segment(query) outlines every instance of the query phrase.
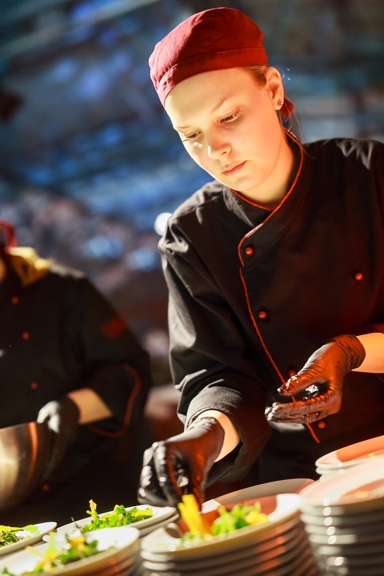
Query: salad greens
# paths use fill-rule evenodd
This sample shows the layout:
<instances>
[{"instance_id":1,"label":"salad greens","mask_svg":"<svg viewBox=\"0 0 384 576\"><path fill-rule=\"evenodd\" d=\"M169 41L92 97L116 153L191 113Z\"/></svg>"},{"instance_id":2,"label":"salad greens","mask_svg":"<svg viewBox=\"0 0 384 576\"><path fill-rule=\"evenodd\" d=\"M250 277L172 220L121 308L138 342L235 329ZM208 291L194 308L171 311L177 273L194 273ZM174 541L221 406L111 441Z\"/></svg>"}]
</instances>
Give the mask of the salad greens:
<instances>
[{"instance_id":1,"label":"salad greens","mask_svg":"<svg viewBox=\"0 0 384 576\"><path fill-rule=\"evenodd\" d=\"M8 545L13 544L31 537L39 532L39 528L33 525L29 525L24 527L13 527L2 525L0 525L0 548Z\"/></svg>"},{"instance_id":2,"label":"salad greens","mask_svg":"<svg viewBox=\"0 0 384 576\"><path fill-rule=\"evenodd\" d=\"M253 506L237 504L229 512L222 506L218 508L219 518L214 520L211 526L213 535L225 534L247 526L268 522L268 516L261 512L261 507L259 502L256 502Z\"/></svg>"},{"instance_id":3,"label":"salad greens","mask_svg":"<svg viewBox=\"0 0 384 576\"><path fill-rule=\"evenodd\" d=\"M99 515L97 512L97 504L92 500L89 501L90 509L86 512L91 515L92 520L89 524L79 527L80 531L83 533L100 529L128 525L153 517L153 512L151 508L141 509L134 507L127 510L123 505L115 505L115 506L112 512Z\"/></svg>"},{"instance_id":4,"label":"salad greens","mask_svg":"<svg viewBox=\"0 0 384 576\"><path fill-rule=\"evenodd\" d=\"M40 559L33 570L24 572L19 576L27 576L40 573L44 573L48 574L55 573L69 563L92 556L101 552L97 547L98 543L97 540L86 542L84 536L73 538L67 537L68 544L60 549L57 542L55 533L51 533L49 537L48 546L44 554L42 554L32 547L25 548L40 557ZM16 576L4 568L2 572L3 575Z\"/></svg>"},{"instance_id":5,"label":"salad greens","mask_svg":"<svg viewBox=\"0 0 384 576\"><path fill-rule=\"evenodd\" d=\"M195 530L191 530L182 536L181 541L181 545L194 545L206 540L208 540L215 536L224 536L241 528L247 527L252 525L265 523L269 521L268 515L262 513L260 503L258 501L253 505L248 505L236 504L231 510L227 510L224 506L220 506L217 511L219 515L210 525L209 531L199 532Z\"/></svg>"}]
</instances>

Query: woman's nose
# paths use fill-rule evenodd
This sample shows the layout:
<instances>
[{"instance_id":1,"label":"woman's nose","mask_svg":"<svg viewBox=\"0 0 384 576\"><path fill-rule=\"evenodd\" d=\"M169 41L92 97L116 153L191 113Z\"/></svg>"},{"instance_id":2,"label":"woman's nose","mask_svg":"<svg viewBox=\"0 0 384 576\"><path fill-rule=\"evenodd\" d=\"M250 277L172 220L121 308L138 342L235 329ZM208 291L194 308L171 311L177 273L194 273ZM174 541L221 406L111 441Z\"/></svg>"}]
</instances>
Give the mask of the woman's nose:
<instances>
[{"instance_id":1,"label":"woman's nose","mask_svg":"<svg viewBox=\"0 0 384 576\"><path fill-rule=\"evenodd\" d=\"M220 158L224 153L229 153L230 149L230 144L228 140L218 135L210 136L207 143L208 155L210 158L215 160Z\"/></svg>"}]
</instances>

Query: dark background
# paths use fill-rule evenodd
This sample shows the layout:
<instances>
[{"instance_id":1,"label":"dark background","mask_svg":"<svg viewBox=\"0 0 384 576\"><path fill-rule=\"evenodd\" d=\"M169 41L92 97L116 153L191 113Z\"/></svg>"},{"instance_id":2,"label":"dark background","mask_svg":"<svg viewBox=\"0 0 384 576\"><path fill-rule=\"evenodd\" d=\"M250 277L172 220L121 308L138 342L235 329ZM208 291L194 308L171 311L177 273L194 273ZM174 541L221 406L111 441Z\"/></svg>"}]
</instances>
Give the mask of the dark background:
<instances>
[{"instance_id":1,"label":"dark background","mask_svg":"<svg viewBox=\"0 0 384 576\"><path fill-rule=\"evenodd\" d=\"M149 78L147 61L155 43L177 24L194 12L216 6L226 6L241 9L256 21L265 33L265 44L271 63L283 73L287 93L296 104L297 116L295 129L304 141L336 136L369 137L384 141L384 0L243 0L228 2L172 0L0 0L0 215L15 224L20 245L34 246L40 254L84 271L119 310L151 354L155 385L168 383L166 307L167 297L157 246L159 236L153 227L159 214L169 213L196 189L211 178L190 160L160 105Z\"/></svg>"}]
</instances>

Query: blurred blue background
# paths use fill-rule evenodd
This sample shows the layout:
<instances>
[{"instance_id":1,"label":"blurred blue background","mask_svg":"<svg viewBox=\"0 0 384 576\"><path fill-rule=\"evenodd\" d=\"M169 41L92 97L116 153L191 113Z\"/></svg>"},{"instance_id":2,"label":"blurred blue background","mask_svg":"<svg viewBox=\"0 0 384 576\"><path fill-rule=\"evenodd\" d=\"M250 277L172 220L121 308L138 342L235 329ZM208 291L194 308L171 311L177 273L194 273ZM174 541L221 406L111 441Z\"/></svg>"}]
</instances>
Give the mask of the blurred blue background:
<instances>
[{"instance_id":1,"label":"blurred blue background","mask_svg":"<svg viewBox=\"0 0 384 576\"><path fill-rule=\"evenodd\" d=\"M270 63L282 72L288 96L295 102L297 114L294 128L304 141L337 136L369 137L384 141L384 0L243 0L228 2L171 0L0 0L0 215L15 224L20 245L32 245L43 255L84 271L124 316L152 355L155 384L168 381L166 311L167 295L157 248L160 215L169 214L187 197L210 178L190 160L161 107L150 81L147 61L155 43L177 24L194 12L211 7L226 6L240 9L256 21L264 32Z\"/></svg>"}]
</instances>

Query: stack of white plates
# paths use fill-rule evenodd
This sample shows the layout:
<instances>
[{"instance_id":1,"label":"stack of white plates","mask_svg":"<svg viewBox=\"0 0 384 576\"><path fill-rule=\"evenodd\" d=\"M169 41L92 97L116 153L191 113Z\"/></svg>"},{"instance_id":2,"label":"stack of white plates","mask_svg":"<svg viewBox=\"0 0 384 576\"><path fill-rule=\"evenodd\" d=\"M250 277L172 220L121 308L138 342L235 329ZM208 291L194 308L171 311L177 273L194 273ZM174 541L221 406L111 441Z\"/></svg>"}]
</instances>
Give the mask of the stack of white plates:
<instances>
[{"instance_id":1,"label":"stack of white plates","mask_svg":"<svg viewBox=\"0 0 384 576\"><path fill-rule=\"evenodd\" d=\"M268 576L316 576L318 572L305 530L300 518L301 495L295 493L277 494L258 496L258 487L256 486L210 501L203 506L203 513L213 509L213 502L230 503L244 503L251 504L256 501L260 502L262 512L268 514L269 522L243 528L221 537L213 537L198 544L186 546L181 543L181 529L175 524L156 530L141 541L141 553L144 568L148 576L220 576L245 574L249 576L259 575Z\"/></svg>"},{"instance_id":2,"label":"stack of white plates","mask_svg":"<svg viewBox=\"0 0 384 576\"><path fill-rule=\"evenodd\" d=\"M113 528L103 529L86 534L86 541L97 540L100 553L68 564L57 572L64 576L142 576L142 569L139 548L139 532L135 528L125 526ZM32 571L47 548L49 544L45 543L34 547L33 552L29 550L20 551L6 556L0 560L0 574L6 567L14 576L19 576L26 571Z\"/></svg>"},{"instance_id":3,"label":"stack of white plates","mask_svg":"<svg viewBox=\"0 0 384 576\"><path fill-rule=\"evenodd\" d=\"M141 520L130 525L139 531L139 539L156 529L167 525L168 523L177 521L180 517L178 510L173 507L156 507L148 505L137 505L136 507L140 509L152 509L153 516L149 518ZM57 533L59 537L65 537L65 535L75 536L80 534L79 528L88 524L93 520L89 515L88 517L62 526L57 529ZM127 507L126 510L128 510L135 507ZM111 514L112 512L106 512L105 514ZM103 514L100 514L101 518Z\"/></svg>"},{"instance_id":4,"label":"stack of white plates","mask_svg":"<svg viewBox=\"0 0 384 576\"><path fill-rule=\"evenodd\" d=\"M321 574L331 575L366 576L384 576L384 456L379 456L372 461L349 469L322 482L317 482L302 490L301 516Z\"/></svg>"},{"instance_id":5,"label":"stack of white plates","mask_svg":"<svg viewBox=\"0 0 384 576\"><path fill-rule=\"evenodd\" d=\"M380 436L368 440L353 444L327 454L323 456L316 461L316 470L319 475L321 481L343 472L351 468L365 463L373 458L384 454L384 436Z\"/></svg>"}]
</instances>

